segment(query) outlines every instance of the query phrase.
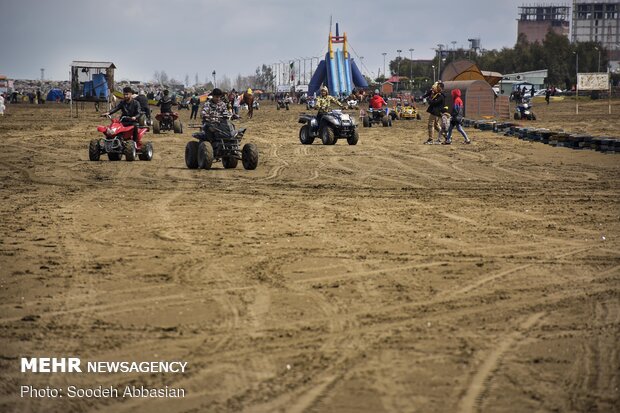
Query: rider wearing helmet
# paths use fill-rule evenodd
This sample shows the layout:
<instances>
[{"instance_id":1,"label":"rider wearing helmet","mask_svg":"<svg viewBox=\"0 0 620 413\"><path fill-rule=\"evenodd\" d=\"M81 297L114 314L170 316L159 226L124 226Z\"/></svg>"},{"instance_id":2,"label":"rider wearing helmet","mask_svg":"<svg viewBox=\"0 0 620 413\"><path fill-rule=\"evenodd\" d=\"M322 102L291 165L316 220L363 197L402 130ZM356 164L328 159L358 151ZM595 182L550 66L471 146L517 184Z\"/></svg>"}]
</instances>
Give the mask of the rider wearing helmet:
<instances>
[{"instance_id":1,"label":"rider wearing helmet","mask_svg":"<svg viewBox=\"0 0 620 413\"><path fill-rule=\"evenodd\" d=\"M124 126L134 125L133 134L133 139L136 143L138 140L138 118L142 113L140 105L133 97L134 92L131 87L128 86L123 88L123 92L124 96L123 100L118 103L117 106L107 113L102 114L102 116L108 116L118 111L122 111L123 123Z\"/></svg>"}]
</instances>

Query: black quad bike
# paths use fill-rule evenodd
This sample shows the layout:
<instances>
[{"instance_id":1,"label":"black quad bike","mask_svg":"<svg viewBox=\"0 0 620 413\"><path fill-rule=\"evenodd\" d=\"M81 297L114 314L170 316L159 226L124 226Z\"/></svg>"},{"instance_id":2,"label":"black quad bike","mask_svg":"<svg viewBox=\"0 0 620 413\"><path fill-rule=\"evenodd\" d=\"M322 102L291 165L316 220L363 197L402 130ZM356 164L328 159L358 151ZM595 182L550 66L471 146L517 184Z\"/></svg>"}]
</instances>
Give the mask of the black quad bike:
<instances>
[{"instance_id":1,"label":"black quad bike","mask_svg":"<svg viewBox=\"0 0 620 413\"><path fill-rule=\"evenodd\" d=\"M350 114L344 113L340 110L332 110L319 118L314 115L304 113L300 114L298 122L305 124L300 128L299 136L301 143L305 145L311 145L316 137L320 137L324 145L334 145L339 138L346 138L349 145L356 145L359 139L359 135L357 129L357 125L354 119Z\"/></svg>"},{"instance_id":2,"label":"black quad bike","mask_svg":"<svg viewBox=\"0 0 620 413\"><path fill-rule=\"evenodd\" d=\"M374 109L370 108L363 117L362 121L364 127L372 127L373 124L377 123L377 124L381 123L383 127L391 127L393 118L386 109Z\"/></svg>"},{"instance_id":3,"label":"black quad bike","mask_svg":"<svg viewBox=\"0 0 620 413\"><path fill-rule=\"evenodd\" d=\"M189 169L211 169L213 163L221 160L224 168L229 169L236 168L240 159L245 170L255 170L258 164L259 154L256 145L252 143L247 143L241 148L240 143L247 128L236 129L233 123L229 120L224 120L219 123L204 122L200 131L191 135L198 140L188 142L185 149L185 160L186 164Z\"/></svg>"},{"instance_id":4,"label":"black quad bike","mask_svg":"<svg viewBox=\"0 0 620 413\"><path fill-rule=\"evenodd\" d=\"M284 109L288 111L289 110L290 102L291 104L290 98L283 98L277 100L276 105L277 110Z\"/></svg>"}]
</instances>

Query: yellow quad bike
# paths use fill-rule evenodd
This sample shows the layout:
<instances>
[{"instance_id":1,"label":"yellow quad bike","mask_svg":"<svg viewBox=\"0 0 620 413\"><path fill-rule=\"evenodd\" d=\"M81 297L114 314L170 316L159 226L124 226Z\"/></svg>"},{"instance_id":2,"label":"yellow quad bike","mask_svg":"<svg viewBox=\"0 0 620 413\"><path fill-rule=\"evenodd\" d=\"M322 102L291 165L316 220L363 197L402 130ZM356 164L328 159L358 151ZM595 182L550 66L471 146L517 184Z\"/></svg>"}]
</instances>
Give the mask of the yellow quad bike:
<instances>
[{"instance_id":1,"label":"yellow quad bike","mask_svg":"<svg viewBox=\"0 0 620 413\"><path fill-rule=\"evenodd\" d=\"M410 119L421 120L421 116L420 114L415 107L408 105L404 105L406 106L398 106L397 109L397 113L399 118L402 119Z\"/></svg>"}]
</instances>

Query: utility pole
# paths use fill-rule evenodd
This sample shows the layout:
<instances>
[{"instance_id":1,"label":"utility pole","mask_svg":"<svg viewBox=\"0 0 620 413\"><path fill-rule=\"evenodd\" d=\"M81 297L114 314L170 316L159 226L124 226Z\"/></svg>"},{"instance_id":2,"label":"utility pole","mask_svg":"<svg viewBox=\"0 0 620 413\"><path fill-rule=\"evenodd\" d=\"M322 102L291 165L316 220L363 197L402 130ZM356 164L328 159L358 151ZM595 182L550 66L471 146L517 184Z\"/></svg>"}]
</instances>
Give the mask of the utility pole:
<instances>
[{"instance_id":1,"label":"utility pole","mask_svg":"<svg viewBox=\"0 0 620 413\"><path fill-rule=\"evenodd\" d=\"M414 49L412 48L409 49L410 53L410 83L414 82L413 81L413 55L412 57Z\"/></svg>"},{"instance_id":2,"label":"utility pole","mask_svg":"<svg viewBox=\"0 0 620 413\"><path fill-rule=\"evenodd\" d=\"M598 60L597 73L600 72L600 64L601 52L599 48L600 47L595 46L595 50L597 50L598 54Z\"/></svg>"},{"instance_id":3,"label":"utility pole","mask_svg":"<svg viewBox=\"0 0 620 413\"><path fill-rule=\"evenodd\" d=\"M402 51L403 50L399 49L397 51L398 55L397 74L398 81L397 84L396 91L398 91L400 84L400 67L401 57L400 55Z\"/></svg>"},{"instance_id":4,"label":"utility pole","mask_svg":"<svg viewBox=\"0 0 620 413\"><path fill-rule=\"evenodd\" d=\"M388 78L386 76L386 71L385 60L387 53L385 52L382 53L383 57L383 74L384 78Z\"/></svg>"},{"instance_id":5,"label":"utility pole","mask_svg":"<svg viewBox=\"0 0 620 413\"><path fill-rule=\"evenodd\" d=\"M438 47L438 65L437 76L438 80L442 80L440 79L441 73L441 61L443 54L442 52L444 44L439 44L437 45Z\"/></svg>"}]
</instances>

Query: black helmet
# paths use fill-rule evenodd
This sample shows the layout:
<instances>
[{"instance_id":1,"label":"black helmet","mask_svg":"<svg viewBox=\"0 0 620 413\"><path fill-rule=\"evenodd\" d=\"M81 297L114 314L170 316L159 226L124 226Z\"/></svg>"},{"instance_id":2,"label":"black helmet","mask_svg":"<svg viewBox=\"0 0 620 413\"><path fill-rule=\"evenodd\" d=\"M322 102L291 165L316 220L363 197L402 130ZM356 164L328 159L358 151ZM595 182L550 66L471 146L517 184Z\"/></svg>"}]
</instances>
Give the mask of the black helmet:
<instances>
[{"instance_id":1,"label":"black helmet","mask_svg":"<svg viewBox=\"0 0 620 413\"><path fill-rule=\"evenodd\" d=\"M213 89L213 90L211 94L213 96L222 96L223 94L222 90L218 88L217 88Z\"/></svg>"},{"instance_id":2,"label":"black helmet","mask_svg":"<svg viewBox=\"0 0 620 413\"><path fill-rule=\"evenodd\" d=\"M164 95L168 95L169 93L169 92L166 88L163 92Z\"/></svg>"},{"instance_id":3,"label":"black helmet","mask_svg":"<svg viewBox=\"0 0 620 413\"><path fill-rule=\"evenodd\" d=\"M123 88L123 93L131 93L133 94L134 92L130 86L127 86Z\"/></svg>"}]
</instances>

